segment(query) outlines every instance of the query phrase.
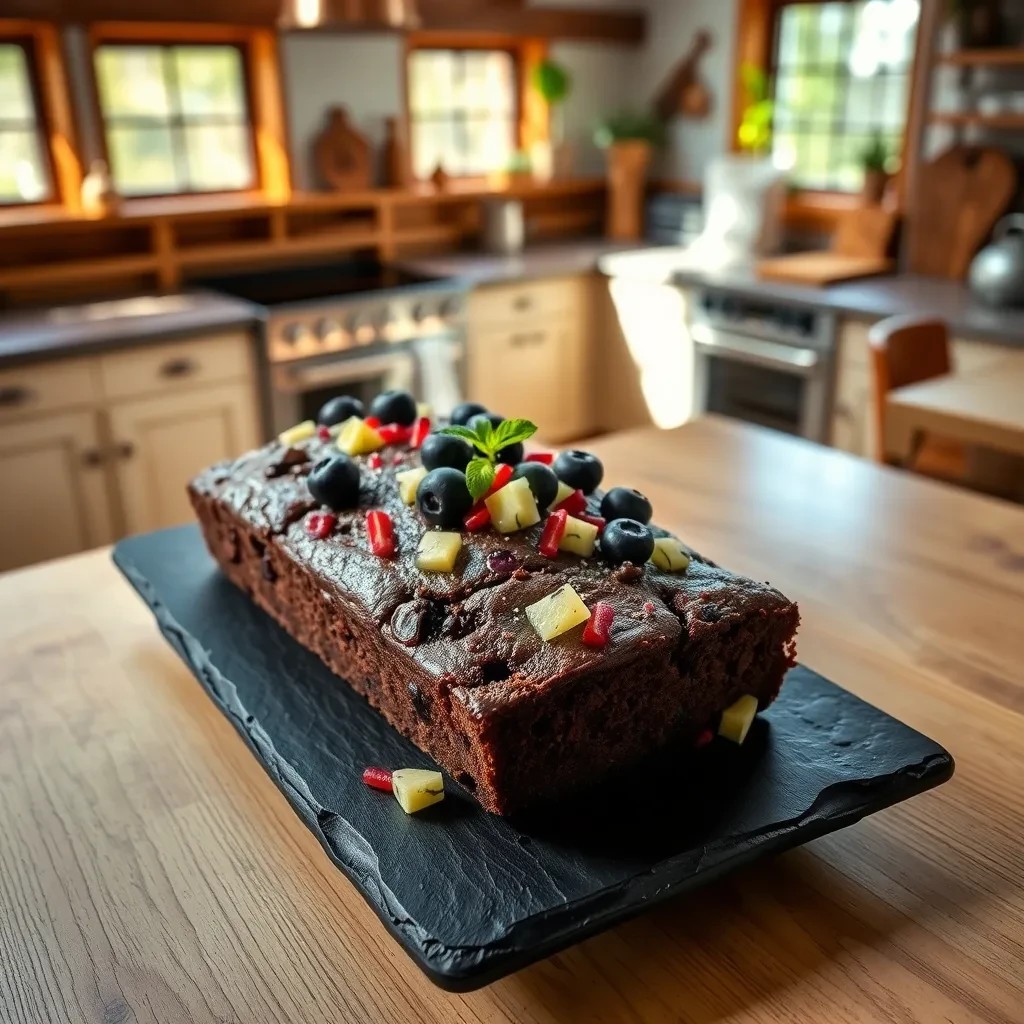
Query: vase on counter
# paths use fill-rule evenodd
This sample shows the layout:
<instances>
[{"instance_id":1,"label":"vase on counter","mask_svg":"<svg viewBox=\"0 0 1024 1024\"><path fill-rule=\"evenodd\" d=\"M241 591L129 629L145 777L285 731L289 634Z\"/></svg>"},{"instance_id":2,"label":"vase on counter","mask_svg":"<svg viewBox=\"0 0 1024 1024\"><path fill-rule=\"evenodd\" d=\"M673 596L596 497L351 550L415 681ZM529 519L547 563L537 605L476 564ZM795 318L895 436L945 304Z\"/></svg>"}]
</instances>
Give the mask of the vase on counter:
<instances>
[{"instance_id":1,"label":"vase on counter","mask_svg":"<svg viewBox=\"0 0 1024 1024\"><path fill-rule=\"evenodd\" d=\"M652 146L648 141L640 139L624 139L610 143L606 150L608 185L606 232L609 238L620 241L632 241L642 238L643 220L643 198L646 174L652 157Z\"/></svg>"},{"instance_id":2,"label":"vase on counter","mask_svg":"<svg viewBox=\"0 0 1024 1024\"><path fill-rule=\"evenodd\" d=\"M862 196L866 205L875 206L882 204L891 176L886 170L872 168L865 168L862 189Z\"/></svg>"},{"instance_id":3,"label":"vase on counter","mask_svg":"<svg viewBox=\"0 0 1024 1024\"><path fill-rule=\"evenodd\" d=\"M409 148L400 119L396 117L386 117L385 122L385 136L383 148L385 183L389 188L406 188L410 182Z\"/></svg>"}]
</instances>

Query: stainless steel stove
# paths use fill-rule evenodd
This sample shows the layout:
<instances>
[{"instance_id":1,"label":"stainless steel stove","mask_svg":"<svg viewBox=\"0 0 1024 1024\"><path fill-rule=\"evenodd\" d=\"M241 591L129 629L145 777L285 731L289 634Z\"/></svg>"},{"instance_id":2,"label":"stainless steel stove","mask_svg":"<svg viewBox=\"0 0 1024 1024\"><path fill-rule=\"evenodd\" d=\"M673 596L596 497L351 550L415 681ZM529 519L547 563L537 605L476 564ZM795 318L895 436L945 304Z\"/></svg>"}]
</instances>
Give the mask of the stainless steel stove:
<instances>
[{"instance_id":1,"label":"stainless steel stove","mask_svg":"<svg viewBox=\"0 0 1024 1024\"><path fill-rule=\"evenodd\" d=\"M367 403L381 390L403 387L444 415L463 398L466 286L455 280L431 278L369 261L350 261L272 269L205 279L194 283L249 300L266 308L265 343L270 395L270 418L273 431L314 416L322 403L337 394L351 394Z\"/></svg>"}]
</instances>

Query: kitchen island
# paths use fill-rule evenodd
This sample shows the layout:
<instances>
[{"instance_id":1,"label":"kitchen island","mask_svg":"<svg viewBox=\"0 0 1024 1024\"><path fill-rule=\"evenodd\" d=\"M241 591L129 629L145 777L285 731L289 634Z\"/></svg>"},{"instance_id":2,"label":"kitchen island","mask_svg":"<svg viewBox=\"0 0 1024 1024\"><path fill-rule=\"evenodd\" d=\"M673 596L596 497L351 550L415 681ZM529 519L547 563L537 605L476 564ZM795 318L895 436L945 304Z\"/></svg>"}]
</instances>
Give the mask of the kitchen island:
<instances>
[{"instance_id":1,"label":"kitchen island","mask_svg":"<svg viewBox=\"0 0 1024 1024\"><path fill-rule=\"evenodd\" d=\"M416 970L333 865L161 637L150 615L101 550L0 577L0 769L4 778L0 864L7 926L0 930L0 1018L7 1022L130 1020L169 1022L408 1021L873 1021L878 1019L1014 1022L1023 998L1024 904L1021 899L1023 803L1024 510L890 471L823 448L711 418L665 434L641 430L594 443L611 479L627 479L652 497L659 521L714 559L781 588L801 604L800 660L944 744L959 761L951 783L768 863L757 865L477 992L458 996L437 990Z\"/></svg>"}]
</instances>

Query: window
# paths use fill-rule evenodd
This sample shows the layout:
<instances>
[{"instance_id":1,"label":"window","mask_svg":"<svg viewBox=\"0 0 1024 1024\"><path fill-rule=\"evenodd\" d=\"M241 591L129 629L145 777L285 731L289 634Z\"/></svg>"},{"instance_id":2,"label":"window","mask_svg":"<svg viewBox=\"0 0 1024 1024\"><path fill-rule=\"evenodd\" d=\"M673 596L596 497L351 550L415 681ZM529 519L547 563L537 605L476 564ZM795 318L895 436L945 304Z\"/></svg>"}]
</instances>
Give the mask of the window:
<instances>
[{"instance_id":1,"label":"window","mask_svg":"<svg viewBox=\"0 0 1024 1024\"><path fill-rule=\"evenodd\" d=\"M517 64L513 54L504 50L466 49L416 49L409 56L409 77L412 167L416 178L427 179L440 163L450 175L480 175L509 168L517 148L518 132L516 92Z\"/></svg>"},{"instance_id":2,"label":"window","mask_svg":"<svg viewBox=\"0 0 1024 1024\"><path fill-rule=\"evenodd\" d=\"M775 105L773 147L776 162L791 169L791 181L802 188L853 192L861 186L860 154L875 137L880 135L892 154L900 154L906 120L918 11L918 0L831 0L827 2L786 4L777 14L775 48Z\"/></svg>"},{"instance_id":3,"label":"window","mask_svg":"<svg viewBox=\"0 0 1024 1024\"><path fill-rule=\"evenodd\" d=\"M233 45L207 44L165 45L108 43L98 46L95 55L96 74L111 171L116 191L127 196L242 190L256 186L253 136L246 95L245 62L241 48Z\"/></svg>"},{"instance_id":4,"label":"window","mask_svg":"<svg viewBox=\"0 0 1024 1024\"><path fill-rule=\"evenodd\" d=\"M0 204L37 202L47 198L52 192L51 178L40 130L40 122L34 93L29 55L25 47L19 43L1 42L0 47Z\"/></svg>"}]
</instances>

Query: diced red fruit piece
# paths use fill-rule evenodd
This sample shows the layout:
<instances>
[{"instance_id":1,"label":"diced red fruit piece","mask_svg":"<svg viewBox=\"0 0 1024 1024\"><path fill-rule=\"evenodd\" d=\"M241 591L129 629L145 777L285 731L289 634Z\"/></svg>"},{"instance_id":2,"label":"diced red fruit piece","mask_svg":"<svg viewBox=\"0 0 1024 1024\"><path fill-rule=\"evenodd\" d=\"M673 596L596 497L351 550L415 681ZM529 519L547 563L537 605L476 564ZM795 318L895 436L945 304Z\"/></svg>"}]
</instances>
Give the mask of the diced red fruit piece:
<instances>
[{"instance_id":1,"label":"diced red fruit piece","mask_svg":"<svg viewBox=\"0 0 1024 1024\"><path fill-rule=\"evenodd\" d=\"M392 464L396 466L402 465L404 461L404 456L400 453L396 453L392 458Z\"/></svg>"},{"instance_id":2,"label":"diced red fruit piece","mask_svg":"<svg viewBox=\"0 0 1024 1024\"><path fill-rule=\"evenodd\" d=\"M475 504L464 518L463 522L466 529L472 532L476 532L487 526L491 520L490 512L481 500Z\"/></svg>"},{"instance_id":3,"label":"diced red fruit piece","mask_svg":"<svg viewBox=\"0 0 1024 1024\"><path fill-rule=\"evenodd\" d=\"M367 464L368 468L376 470L382 468L383 464L383 460L381 456L378 452L375 452L370 454L367 460Z\"/></svg>"},{"instance_id":4,"label":"diced red fruit piece","mask_svg":"<svg viewBox=\"0 0 1024 1024\"><path fill-rule=\"evenodd\" d=\"M585 626L582 636L583 643L592 647L603 647L608 644L610 637L610 628L615 615L615 610L611 605L605 602L597 602L592 609L590 618Z\"/></svg>"},{"instance_id":5,"label":"diced red fruit piece","mask_svg":"<svg viewBox=\"0 0 1024 1024\"><path fill-rule=\"evenodd\" d=\"M405 443L409 441L411 434L411 428L400 424L393 423L382 425L376 428L377 432L386 444L390 444Z\"/></svg>"},{"instance_id":6,"label":"diced red fruit piece","mask_svg":"<svg viewBox=\"0 0 1024 1024\"><path fill-rule=\"evenodd\" d=\"M368 535L372 552L382 558L393 558L396 553L396 547L393 524L389 514L380 510L375 510L368 513L366 519Z\"/></svg>"},{"instance_id":7,"label":"diced red fruit piece","mask_svg":"<svg viewBox=\"0 0 1024 1024\"><path fill-rule=\"evenodd\" d=\"M698 749L702 748L710 744L714 738L714 732L709 728L705 728L698 736L695 742L695 747Z\"/></svg>"},{"instance_id":8,"label":"diced red fruit piece","mask_svg":"<svg viewBox=\"0 0 1024 1024\"><path fill-rule=\"evenodd\" d=\"M485 498L490 496L507 484L513 475L514 467L510 464L500 463L495 466L494 479L492 484L484 496Z\"/></svg>"},{"instance_id":9,"label":"diced red fruit piece","mask_svg":"<svg viewBox=\"0 0 1024 1024\"><path fill-rule=\"evenodd\" d=\"M324 425L320 425L317 429L317 437L322 441L329 441L331 438L330 428Z\"/></svg>"},{"instance_id":10,"label":"diced red fruit piece","mask_svg":"<svg viewBox=\"0 0 1024 1024\"><path fill-rule=\"evenodd\" d=\"M538 547L541 554L550 559L555 558L558 553L559 545L565 532L569 513L562 509L551 513L546 519Z\"/></svg>"},{"instance_id":11,"label":"diced red fruit piece","mask_svg":"<svg viewBox=\"0 0 1024 1024\"><path fill-rule=\"evenodd\" d=\"M556 511L563 510L574 517L578 517L580 513L585 511L586 507L586 498L582 490L577 489L560 503L556 508Z\"/></svg>"},{"instance_id":12,"label":"diced red fruit piece","mask_svg":"<svg viewBox=\"0 0 1024 1024\"><path fill-rule=\"evenodd\" d=\"M410 444L412 448L417 449L420 447L430 431L431 425L431 421L429 417L420 417L412 429L410 439Z\"/></svg>"},{"instance_id":13,"label":"diced red fruit piece","mask_svg":"<svg viewBox=\"0 0 1024 1024\"><path fill-rule=\"evenodd\" d=\"M575 514L574 518L597 527L599 535L603 531L606 525L606 519L600 516L591 515L586 513L581 512Z\"/></svg>"},{"instance_id":14,"label":"diced red fruit piece","mask_svg":"<svg viewBox=\"0 0 1024 1024\"><path fill-rule=\"evenodd\" d=\"M330 513L318 512L314 512L307 517L306 524L306 529L308 534L315 539L322 540L330 535L336 523L336 516Z\"/></svg>"},{"instance_id":15,"label":"diced red fruit piece","mask_svg":"<svg viewBox=\"0 0 1024 1024\"><path fill-rule=\"evenodd\" d=\"M362 780L366 785L379 790L390 793L393 791L392 778L392 772L386 769L371 766L364 769L362 776Z\"/></svg>"},{"instance_id":16,"label":"diced red fruit piece","mask_svg":"<svg viewBox=\"0 0 1024 1024\"><path fill-rule=\"evenodd\" d=\"M369 416L364 418L364 423L368 426L375 429L380 428L381 422L378 417L373 416Z\"/></svg>"},{"instance_id":17,"label":"diced red fruit piece","mask_svg":"<svg viewBox=\"0 0 1024 1024\"><path fill-rule=\"evenodd\" d=\"M547 465L551 465L554 459L554 453L548 452L535 452L526 455L525 461L532 462L538 462Z\"/></svg>"},{"instance_id":18,"label":"diced red fruit piece","mask_svg":"<svg viewBox=\"0 0 1024 1024\"><path fill-rule=\"evenodd\" d=\"M655 611L655 604L650 601L646 601L643 606L643 610L647 616L653 615Z\"/></svg>"}]
</instances>

